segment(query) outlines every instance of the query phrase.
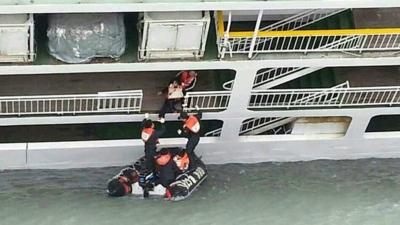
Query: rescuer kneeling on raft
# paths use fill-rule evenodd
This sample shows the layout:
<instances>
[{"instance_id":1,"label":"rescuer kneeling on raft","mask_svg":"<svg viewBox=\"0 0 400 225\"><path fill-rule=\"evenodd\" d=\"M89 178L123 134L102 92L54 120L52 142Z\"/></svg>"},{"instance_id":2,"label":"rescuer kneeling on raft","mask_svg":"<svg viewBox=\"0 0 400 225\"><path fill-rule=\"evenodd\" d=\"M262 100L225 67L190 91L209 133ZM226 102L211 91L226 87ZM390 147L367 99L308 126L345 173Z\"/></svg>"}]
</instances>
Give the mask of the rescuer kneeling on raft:
<instances>
[{"instance_id":1,"label":"rescuer kneeling on raft","mask_svg":"<svg viewBox=\"0 0 400 225\"><path fill-rule=\"evenodd\" d=\"M187 197L204 181L207 176L207 171L205 165L200 159L196 159L192 167L189 171L189 159L188 155L184 149L176 147L177 148L165 148L160 151L155 158L156 166L155 172L149 172L146 170L144 165L145 161L144 157L140 158L134 165L125 169L119 174L109 181L108 186L108 195L117 197L126 195L131 193L137 195L145 197L154 196L163 196L170 200L175 201L181 200Z\"/></svg>"}]
</instances>

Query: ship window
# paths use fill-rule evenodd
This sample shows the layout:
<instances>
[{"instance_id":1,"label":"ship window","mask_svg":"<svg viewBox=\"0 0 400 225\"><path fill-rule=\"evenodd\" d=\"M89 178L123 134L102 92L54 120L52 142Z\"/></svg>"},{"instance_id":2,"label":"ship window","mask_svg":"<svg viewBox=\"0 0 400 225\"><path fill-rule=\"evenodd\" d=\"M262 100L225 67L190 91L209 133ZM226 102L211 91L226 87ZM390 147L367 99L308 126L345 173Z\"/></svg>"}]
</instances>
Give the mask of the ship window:
<instances>
[{"instance_id":1,"label":"ship window","mask_svg":"<svg viewBox=\"0 0 400 225\"><path fill-rule=\"evenodd\" d=\"M37 142L75 141L104 140L133 139L140 139L141 126L141 122L130 122L128 123L102 123L80 124L45 125L15 126L0 126L0 143L14 143ZM202 128L200 136L203 136L207 133L222 127L223 122L218 120L202 120L201 123ZM178 137L177 131L183 122L177 121L166 121L167 132L161 138L171 138ZM159 125L156 122L156 129Z\"/></svg>"},{"instance_id":2,"label":"ship window","mask_svg":"<svg viewBox=\"0 0 400 225\"><path fill-rule=\"evenodd\" d=\"M262 117L260 118L252 118L244 120L241 126L239 136L271 135L283 135L310 136L312 135L316 137L320 135L332 137L341 137L345 135L347 131L349 125L351 121L351 117Z\"/></svg>"},{"instance_id":3,"label":"ship window","mask_svg":"<svg viewBox=\"0 0 400 225\"><path fill-rule=\"evenodd\" d=\"M400 131L400 115L378 115L380 116L376 116L372 117L366 129L366 132L387 132Z\"/></svg>"}]
</instances>

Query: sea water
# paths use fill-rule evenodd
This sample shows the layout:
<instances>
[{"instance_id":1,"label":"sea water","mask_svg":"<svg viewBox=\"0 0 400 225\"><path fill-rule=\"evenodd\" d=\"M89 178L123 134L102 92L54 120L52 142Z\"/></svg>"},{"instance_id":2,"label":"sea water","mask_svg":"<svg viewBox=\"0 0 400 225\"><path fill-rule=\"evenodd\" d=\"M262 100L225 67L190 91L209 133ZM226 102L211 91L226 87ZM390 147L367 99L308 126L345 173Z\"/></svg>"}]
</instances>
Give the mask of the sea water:
<instances>
[{"instance_id":1,"label":"sea water","mask_svg":"<svg viewBox=\"0 0 400 225\"><path fill-rule=\"evenodd\" d=\"M252 224L285 225L369 225L400 225L400 159L366 159L362 160L328 161L322 160L309 162L209 165L209 177L188 199L178 202L171 202L160 199L141 199L132 196L117 198L108 197L105 191L107 180L118 172L122 168L114 167L110 168L57 170L21 170L0 172L0 225L120 225L155 224L170 225L209 224L243 225Z\"/></svg>"}]
</instances>

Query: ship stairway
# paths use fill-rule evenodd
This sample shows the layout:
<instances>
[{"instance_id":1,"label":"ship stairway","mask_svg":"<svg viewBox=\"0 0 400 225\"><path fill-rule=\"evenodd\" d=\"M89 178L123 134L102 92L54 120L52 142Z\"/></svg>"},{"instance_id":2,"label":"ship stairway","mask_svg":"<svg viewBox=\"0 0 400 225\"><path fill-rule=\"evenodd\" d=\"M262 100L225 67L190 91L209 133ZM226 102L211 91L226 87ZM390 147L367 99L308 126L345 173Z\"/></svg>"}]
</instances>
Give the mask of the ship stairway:
<instances>
[{"instance_id":1,"label":"ship stairway","mask_svg":"<svg viewBox=\"0 0 400 225\"><path fill-rule=\"evenodd\" d=\"M241 126L239 133L239 135L255 135L266 132L272 130L274 134L280 131L278 130L285 129L285 125L286 125L296 120L296 118L286 117L274 117L270 118L266 117L264 118L254 118L244 121ZM312 104L316 101L322 101L326 104L337 101L340 96L335 94L335 90L340 89L346 89L350 87L348 81L325 90L318 92L314 92L311 94L306 95L291 102L291 104L296 105L305 105ZM221 134L222 128L219 128L212 131L206 133L205 136L220 136ZM258 101L252 97L249 104L253 109L257 103L260 104L265 98L259 98L260 102L256 102ZM284 132L290 132L290 130Z\"/></svg>"},{"instance_id":2,"label":"ship stairway","mask_svg":"<svg viewBox=\"0 0 400 225\"><path fill-rule=\"evenodd\" d=\"M239 135L255 135L267 132L267 131L271 131L271 133L276 134L281 133L284 129L285 133L289 133L291 131L287 129L284 126L296 120L296 118L284 117L263 117L261 118L252 118L247 120L242 123L239 133ZM206 137L219 136L221 135L222 128L219 128L206 133L205 134Z\"/></svg>"},{"instance_id":3,"label":"ship stairway","mask_svg":"<svg viewBox=\"0 0 400 225\"><path fill-rule=\"evenodd\" d=\"M227 52L232 58L234 54L245 54L251 60L256 54L298 54L321 53L344 53L358 58L363 52L389 52L400 51L400 28L358 28L338 29L306 30L294 28L291 30L260 30L263 13L260 9L257 19L255 28L250 31L230 31L231 16L229 16L228 25L225 30L222 12L217 13L217 40L219 56L222 60Z\"/></svg>"},{"instance_id":4,"label":"ship stairway","mask_svg":"<svg viewBox=\"0 0 400 225\"><path fill-rule=\"evenodd\" d=\"M324 67L309 67L311 68L305 67L306 68L300 67L280 67L278 68L270 68L257 73L253 85L253 89L268 89L273 87L290 81L311 73L319 70ZM229 80L222 85L225 90L231 90L233 86L234 80Z\"/></svg>"},{"instance_id":5,"label":"ship stairway","mask_svg":"<svg viewBox=\"0 0 400 225\"><path fill-rule=\"evenodd\" d=\"M273 134L278 134L287 124L291 123L296 120L296 118L286 117L264 117L260 118L252 118L243 122L239 133L241 135L256 135L267 132L268 131L272 131ZM285 133L287 133L291 130L286 130Z\"/></svg>"},{"instance_id":6,"label":"ship stairway","mask_svg":"<svg viewBox=\"0 0 400 225\"><path fill-rule=\"evenodd\" d=\"M319 109L328 107L332 108L351 107L369 107L388 106L388 107L400 105L400 87L398 86L361 87L350 87L348 81L339 85L329 88L296 89L277 89L255 90L252 91L248 107L248 109L253 110L283 109L300 108L317 108Z\"/></svg>"},{"instance_id":7,"label":"ship stairway","mask_svg":"<svg viewBox=\"0 0 400 225\"><path fill-rule=\"evenodd\" d=\"M260 28L259 31L282 31L297 30L306 26L310 25L319 21L347 10L346 8L341 8L339 9L316 9L306 10L294 15L279 21L267 26ZM257 42L255 48L257 48L257 45L260 45L269 40L265 39L260 42ZM240 50L249 50L250 45L248 45Z\"/></svg>"}]
</instances>

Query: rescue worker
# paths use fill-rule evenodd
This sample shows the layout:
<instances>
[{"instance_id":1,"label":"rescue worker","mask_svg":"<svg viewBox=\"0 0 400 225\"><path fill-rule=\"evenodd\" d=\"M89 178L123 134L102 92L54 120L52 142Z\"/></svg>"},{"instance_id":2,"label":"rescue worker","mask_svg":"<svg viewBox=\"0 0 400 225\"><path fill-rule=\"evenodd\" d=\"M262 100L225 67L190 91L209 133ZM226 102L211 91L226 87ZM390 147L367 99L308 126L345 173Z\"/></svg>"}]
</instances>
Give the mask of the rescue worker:
<instances>
[{"instance_id":1,"label":"rescue worker","mask_svg":"<svg viewBox=\"0 0 400 225\"><path fill-rule=\"evenodd\" d=\"M157 167L157 175L158 179L156 180L156 184L160 184L165 187L167 188L175 179L179 173L178 167L176 165L172 159L173 159L171 152L166 149L163 149L156 157L155 159Z\"/></svg>"},{"instance_id":2,"label":"rescue worker","mask_svg":"<svg viewBox=\"0 0 400 225\"><path fill-rule=\"evenodd\" d=\"M186 151L183 151L173 157L173 160L175 163L180 172L185 172L189 167L190 160L188 154L187 155Z\"/></svg>"},{"instance_id":3,"label":"rescue worker","mask_svg":"<svg viewBox=\"0 0 400 225\"><path fill-rule=\"evenodd\" d=\"M188 138L187 144L185 149L188 154L190 161L194 162L195 157L194 150L198 144L200 139L200 121L202 117L202 114L199 110L196 115L189 115L185 112L181 113L179 118L177 119L181 119L183 122L182 130L178 128L177 132L178 134L187 138ZM197 105L195 109L198 109Z\"/></svg>"},{"instance_id":4,"label":"rescue worker","mask_svg":"<svg viewBox=\"0 0 400 225\"><path fill-rule=\"evenodd\" d=\"M132 184L138 181L139 177L139 173L132 167L128 167L120 172L120 174L108 182L108 193L110 196L117 197L123 196L128 194L132 192Z\"/></svg>"},{"instance_id":5,"label":"rescue worker","mask_svg":"<svg viewBox=\"0 0 400 225\"><path fill-rule=\"evenodd\" d=\"M142 123L143 128L141 133L141 137L145 144L144 149L146 161L145 164L147 170L149 171L153 171L154 169L154 158L156 155L157 145L159 142L159 137L163 135L164 134L166 130L165 124L165 120L166 119L162 118L158 121L161 123L161 127L159 130L155 130L155 126L152 120L148 119L149 115L150 114L146 113L145 118Z\"/></svg>"},{"instance_id":6,"label":"rescue worker","mask_svg":"<svg viewBox=\"0 0 400 225\"><path fill-rule=\"evenodd\" d=\"M172 153L170 149L162 149L160 153L155 157L157 168L157 175L158 179L155 183L160 184L167 188L171 183L175 181L176 177L180 174L184 172L188 169L190 161L188 155L184 150L182 151Z\"/></svg>"}]
</instances>

